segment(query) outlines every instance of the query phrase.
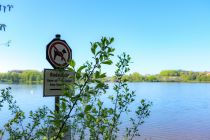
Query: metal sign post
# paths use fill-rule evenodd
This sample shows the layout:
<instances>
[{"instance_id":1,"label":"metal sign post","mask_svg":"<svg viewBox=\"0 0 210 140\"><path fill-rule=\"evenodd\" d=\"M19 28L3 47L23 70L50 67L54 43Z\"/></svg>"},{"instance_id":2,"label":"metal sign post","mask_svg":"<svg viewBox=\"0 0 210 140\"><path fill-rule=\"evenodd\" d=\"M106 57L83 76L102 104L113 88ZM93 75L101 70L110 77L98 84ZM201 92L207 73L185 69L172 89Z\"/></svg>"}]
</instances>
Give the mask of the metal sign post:
<instances>
[{"instance_id":1,"label":"metal sign post","mask_svg":"<svg viewBox=\"0 0 210 140\"><path fill-rule=\"evenodd\" d=\"M60 99L59 96L55 96L55 111L58 112L59 112L60 108L59 110Z\"/></svg>"},{"instance_id":2,"label":"metal sign post","mask_svg":"<svg viewBox=\"0 0 210 140\"><path fill-rule=\"evenodd\" d=\"M61 40L60 37L61 37L58 33L55 38L47 45L46 52L46 58L50 64L51 64L54 69L45 69L44 72L44 95L42 96L55 96L55 111L58 112L59 112L59 96L62 96L63 94L64 87L64 83L71 83L73 79L73 77L74 74L64 70L69 65L68 63L72 58L72 51L65 40ZM73 76L72 77L68 77L71 76Z\"/></svg>"}]
</instances>

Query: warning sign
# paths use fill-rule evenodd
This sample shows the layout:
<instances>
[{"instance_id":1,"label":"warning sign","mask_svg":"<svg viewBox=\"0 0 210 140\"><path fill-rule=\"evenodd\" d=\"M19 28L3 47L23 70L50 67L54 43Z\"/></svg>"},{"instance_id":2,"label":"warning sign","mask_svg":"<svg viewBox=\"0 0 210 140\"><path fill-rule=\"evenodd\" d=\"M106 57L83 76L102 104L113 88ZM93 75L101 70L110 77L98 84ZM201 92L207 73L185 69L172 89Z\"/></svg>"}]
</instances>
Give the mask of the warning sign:
<instances>
[{"instance_id":1,"label":"warning sign","mask_svg":"<svg viewBox=\"0 0 210 140\"><path fill-rule=\"evenodd\" d=\"M43 91L44 95L42 96L62 96L64 92L65 88L66 90L66 85L71 84L74 82L74 74L75 74L74 72L70 72L66 70L47 69L44 69L44 93Z\"/></svg>"},{"instance_id":2,"label":"warning sign","mask_svg":"<svg viewBox=\"0 0 210 140\"><path fill-rule=\"evenodd\" d=\"M72 51L71 49L66 42L66 41L60 39L60 35L57 35L56 38L51 41L47 46L46 55L47 59L49 62L53 67L54 68L58 68L63 69L67 67L68 66L68 62L72 57Z\"/></svg>"}]
</instances>

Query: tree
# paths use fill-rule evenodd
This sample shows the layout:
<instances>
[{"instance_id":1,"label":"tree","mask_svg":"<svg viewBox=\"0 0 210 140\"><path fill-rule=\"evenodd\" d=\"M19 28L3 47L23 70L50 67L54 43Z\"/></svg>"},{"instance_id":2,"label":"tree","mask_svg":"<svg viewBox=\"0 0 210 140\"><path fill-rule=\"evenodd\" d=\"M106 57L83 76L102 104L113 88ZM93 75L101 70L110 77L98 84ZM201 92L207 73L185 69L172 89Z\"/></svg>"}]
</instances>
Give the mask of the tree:
<instances>
[{"instance_id":1,"label":"tree","mask_svg":"<svg viewBox=\"0 0 210 140\"><path fill-rule=\"evenodd\" d=\"M129 81L136 82L138 82L143 81L143 77L137 72L135 72L129 75Z\"/></svg>"},{"instance_id":2,"label":"tree","mask_svg":"<svg viewBox=\"0 0 210 140\"><path fill-rule=\"evenodd\" d=\"M100 41L91 43L91 51L93 55L93 61L88 61L83 65L76 68L76 63L73 59L69 63L68 71L75 72L74 78L75 80L73 84L69 85L64 85L65 89L64 92L65 96L60 99L60 103L58 105L61 111L52 111L45 107L39 109L35 112L30 112L29 117L32 121L25 126L22 125L26 117L24 113L16 105L9 93L10 89L3 90L1 95L2 99L0 105L3 105L2 102L6 101L11 105L10 110L14 113L14 118L9 121L1 132L8 132L10 135L10 139L54 139L52 140L62 139L67 131L70 135L71 139L107 139L112 140L118 138L118 132L120 131L119 126L122 123L120 119L123 113L131 113L128 107L135 101L135 92L129 89L127 83L123 80L123 76L129 71L130 56L124 53L118 57L119 61L116 66L115 76L117 80L114 84L113 89L113 93L108 93L107 91L110 87L110 85L102 81L106 77L106 73L102 72L102 67L105 65L112 65L111 56L112 58L115 49L110 46L114 40L114 38L109 38L103 37ZM138 126L141 125L150 114L149 110L151 103L144 100L140 100L139 105L134 112L136 116L130 118L131 126L127 126L124 138L130 140L139 135ZM105 94L112 105L110 106L106 106L102 98Z\"/></svg>"},{"instance_id":3,"label":"tree","mask_svg":"<svg viewBox=\"0 0 210 140\"><path fill-rule=\"evenodd\" d=\"M14 6L10 4L6 5L1 5L0 3L0 12L5 12L3 13L8 12L12 11L11 10ZM0 31L3 31L1 30L5 31L6 29L6 24L0 23Z\"/></svg>"},{"instance_id":4,"label":"tree","mask_svg":"<svg viewBox=\"0 0 210 140\"><path fill-rule=\"evenodd\" d=\"M35 70L26 70L24 71L12 71L5 73L0 73L0 82L11 83L23 83L27 84L36 83L41 83L43 80L43 73Z\"/></svg>"},{"instance_id":5,"label":"tree","mask_svg":"<svg viewBox=\"0 0 210 140\"><path fill-rule=\"evenodd\" d=\"M158 82L159 81L157 77L158 76L152 75L148 75L147 77L146 75L146 79L145 77L146 81L153 82Z\"/></svg>"},{"instance_id":6,"label":"tree","mask_svg":"<svg viewBox=\"0 0 210 140\"><path fill-rule=\"evenodd\" d=\"M180 72L182 71L179 70L165 70L160 72L160 76L180 76Z\"/></svg>"}]
</instances>

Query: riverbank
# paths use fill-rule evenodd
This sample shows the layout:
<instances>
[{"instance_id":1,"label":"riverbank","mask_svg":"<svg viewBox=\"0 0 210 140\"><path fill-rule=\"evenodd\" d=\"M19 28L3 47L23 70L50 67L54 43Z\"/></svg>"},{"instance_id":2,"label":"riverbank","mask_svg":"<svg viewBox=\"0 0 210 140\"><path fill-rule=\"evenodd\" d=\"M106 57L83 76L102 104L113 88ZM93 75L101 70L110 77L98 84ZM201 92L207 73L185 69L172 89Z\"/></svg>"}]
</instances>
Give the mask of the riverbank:
<instances>
[{"instance_id":1,"label":"riverbank","mask_svg":"<svg viewBox=\"0 0 210 140\"><path fill-rule=\"evenodd\" d=\"M169 82L188 83L210 83L210 72L198 72L179 70L163 70L165 71L161 71L159 74L151 75L141 75L140 73L136 72L126 75L124 75L122 79L129 82ZM19 84L42 84L43 82L43 72L41 72L34 70L26 70L24 71L16 70L14 71L10 71L6 73L0 73L0 83ZM108 77L101 79L105 82L116 82L117 80L115 76L110 76L112 77Z\"/></svg>"}]
</instances>

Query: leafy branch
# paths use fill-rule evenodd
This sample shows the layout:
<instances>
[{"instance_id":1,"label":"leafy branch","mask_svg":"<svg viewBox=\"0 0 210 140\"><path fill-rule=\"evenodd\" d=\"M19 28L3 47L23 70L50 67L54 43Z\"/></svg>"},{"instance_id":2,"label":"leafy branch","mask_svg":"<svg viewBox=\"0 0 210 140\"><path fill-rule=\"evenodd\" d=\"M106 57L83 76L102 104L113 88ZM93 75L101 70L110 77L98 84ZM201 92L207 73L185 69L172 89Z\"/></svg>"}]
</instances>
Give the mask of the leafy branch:
<instances>
[{"instance_id":1,"label":"leafy branch","mask_svg":"<svg viewBox=\"0 0 210 140\"><path fill-rule=\"evenodd\" d=\"M5 12L3 13L8 12L12 11L11 10L12 8L13 10L14 6L10 4L6 5L1 5L0 3L0 12ZM0 31L5 31L6 29L6 24L1 23L0 26Z\"/></svg>"},{"instance_id":2,"label":"leafy branch","mask_svg":"<svg viewBox=\"0 0 210 140\"><path fill-rule=\"evenodd\" d=\"M22 125L24 124L23 122L26 118L25 114L19 107L11 94L11 87L4 89L1 90L0 99L0 111L3 106L3 104L8 103L8 108L11 112L12 116L13 115L15 116L7 122L4 126L4 130L0 130L0 138L3 138L4 132L8 132L11 140L16 139L20 139L31 140L39 138L46 134L46 131L42 128L48 128L46 127L47 123L46 122L48 121L47 114L47 112L49 112L48 108L44 106L43 108L39 108L37 111L33 112L31 111L29 115L29 120L32 120L26 125ZM42 131L42 135L40 135Z\"/></svg>"},{"instance_id":3,"label":"leafy branch","mask_svg":"<svg viewBox=\"0 0 210 140\"><path fill-rule=\"evenodd\" d=\"M0 3L0 12L3 11L4 13L8 11L9 13L13 7L14 9L14 6L10 4L6 5L1 5Z\"/></svg>"},{"instance_id":4,"label":"leafy branch","mask_svg":"<svg viewBox=\"0 0 210 140\"><path fill-rule=\"evenodd\" d=\"M135 100L135 92L129 89L127 82L123 77L130 69L129 66L131 60L130 56L124 53L118 57L119 61L116 65L115 77L116 81L113 87L112 93L108 92L110 84L104 82L104 78L106 78L106 73L103 72L103 66L110 65L113 63L111 58L114 54L115 48L110 47L114 40L114 38L110 38L102 37L101 41L91 43L91 51L93 55L92 62L88 61L76 69L76 63L73 59L69 63L68 71L74 72L74 76L69 78L74 78L74 83L69 85L65 84L63 85L65 90L63 90L65 96L60 99L60 103L56 104L60 109L60 111L54 111L50 110L46 107L39 108L37 111L29 113L30 122L26 125L22 125L26 117L24 112L20 110L10 93L10 89L2 90L2 93L0 97L0 110L3 105L3 101L7 101L11 107L9 107L12 112L14 112L14 118L5 125L5 129L0 131L0 137L7 131L10 135L10 139L23 139L25 140L46 139L56 140L64 138L66 134L70 134L69 139L96 139L94 140L107 139L112 140L117 139L120 130L119 127L121 123L121 117L123 113L130 113L129 107ZM149 111L151 104L141 100L141 102L135 111L136 117L131 119L131 126L126 129L125 139L126 138L130 140L139 135L139 131L138 127L143 124L145 118L146 118L150 115L150 111ZM107 96L112 105L108 106L104 103Z\"/></svg>"},{"instance_id":5,"label":"leafy branch","mask_svg":"<svg viewBox=\"0 0 210 140\"><path fill-rule=\"evenodd\" d=\"M90 88L88 84L88 83L93 82L94 82L93 78L95 75L95 78L101 78L105 77L105 74L101 74L100 71L101 65L105 64L106 65L111 65L112 63L112 61L109 56L110 56L114 55L111 53L115 50L109 46L113 41L115 39L111 38L108 41L106 38L102 38L101 41L102 42L97 42L91 43L91 50L94 55L93 59L95 60L93 65L92 61L91 63L87 62L77 70L78 71L75 70L75 66L76 64L73 59L69 62L70 66L68 69L71 71L72 71L76 71L76 78L75 86L74 87L75 89L73 90L79 89L79 93L73 97L73 99L69 104L70 105L71 105L68 113L64 118L64 120L59 130L57 136L56 134L55 139L58 139L60 136L61 132L66 124L67 121L70 117L70 115L75 106L77 105L78 101L82 101L82 97L85 96L89 96L87 95L86 95L89 88ZM84 68L85 69L85 73L81 74L81 72ZM101 48L100 49L97 53L97 47ZM88 109L87 108L91 106L86 106L86 113ZM83 80L83 82L81 85L81 80ZM71 97L70 101L72 99L72 97Z\"/></svg>"}]
</instances>

